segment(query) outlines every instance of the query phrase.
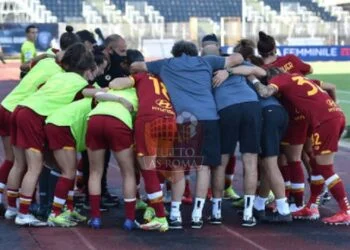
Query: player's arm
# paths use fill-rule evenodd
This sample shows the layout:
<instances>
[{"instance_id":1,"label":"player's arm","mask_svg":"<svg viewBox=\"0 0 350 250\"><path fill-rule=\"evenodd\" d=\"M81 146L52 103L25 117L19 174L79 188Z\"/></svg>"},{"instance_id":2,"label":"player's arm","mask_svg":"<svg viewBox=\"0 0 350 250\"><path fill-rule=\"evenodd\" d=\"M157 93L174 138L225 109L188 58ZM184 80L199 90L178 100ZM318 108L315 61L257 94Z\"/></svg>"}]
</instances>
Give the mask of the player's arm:
<instances>
[{"instance_id":1,"label":"player's arm","mask_svg":"<svg viewBox=\"0 0 350 250\"><path fill-rule=\"evenodd\" d=\"M228 69L228 71L232 74L248 76L253 75L257 77L262 77L266 76L266 72L263 68L256 66L248 66L243 65L235 67Z\"/></svg>"},{"instance_id":2,"label":"player's arm","mask_svg":"<svg viewBox=\"0 0 350 250\"><path fill-rule=\"evenodd\" d=\"M100 101L110 101L117 102L123 105L129 112L133 112L134 110L133 104L126 99L120 96L116 96L118 95L102 92L97 92L95 95L95 100Z\"/></svg>"},{"instance_id":3,"label":"player's arm","mask_svg":"<svg viewBox=\"0 0 350 250\"><path fill-rule=\"evenodd\" d=\"M41 60L47 58L55 58L55 55L51 55L51 54L44 53L44 54L39 55L30 60L29 61L22 64L21 63L20 70L23 72L27 72L33 67Z\"/></svg>"},{"instance_id":4,"label":"player's arm","mask_svg":"<svg viewBox=\"0 0 350 250\"><path fill-rule=\"evenodd\" d=\"M234 53L228 57L225 58L225 66L223 67L227 68L230 68L243 63L244 59L241 54L237 53Z\"/></svg>"},{"instance_id":5,"label":"player's arm","mask_svg":"<svg viewBox=\"0 0 350 250\"><path fill-rule=\"evenodd\" d=\"M128 88L134 86L135 82L134 78L130 76L131 77L121 77L113 79L109 84L109 88L114 89L118 89L116 90Z\"/></svg>"},{"instance_id":6,"label":"player's arm","mask_svg":"<svg viewBox=\"0 0 350 250\"><path fill-rule=\"evenodd\" d=\"M321 82L320 86L323 90L327 91L327 92L332 99L336 102L336 85L331 83L325 82Z\"/></svg>"},{"instance_id":7,"label":"player's arm","mask_svg":"<svg viewBox=\"0 0 350 250\"><path fill-rule=\"evenodd\" d=\"M147 72L148 72L148 70L147 66L145 62L135 62L130 65L130 72L132 73Z\"/></svg>"},{"instance_id":8,"label":"player's arm","mask_svg":"<svg viewBox=\"0 0 350 250\"><path fill-rule=\"evenodd\" d=\"M251 75L247 77L249 78L248 79L252 84L256 90L259 95L264 98L267 98L277 93L278 91L278 86L274 84L265 85L260 82L255 76Z\"/></svg>"},{"instance_id":9,"label":"player's arm","mask_svg":"<svg viewBox=\"0 0 350 250\"><path fill-rule=\"evenodd\" d=\"M97 94L96 93L100 92L105 93L107 92L109 88L86 88L82 90L82 93L84 97L93 97Z\"/></svg>"}]
</instances>

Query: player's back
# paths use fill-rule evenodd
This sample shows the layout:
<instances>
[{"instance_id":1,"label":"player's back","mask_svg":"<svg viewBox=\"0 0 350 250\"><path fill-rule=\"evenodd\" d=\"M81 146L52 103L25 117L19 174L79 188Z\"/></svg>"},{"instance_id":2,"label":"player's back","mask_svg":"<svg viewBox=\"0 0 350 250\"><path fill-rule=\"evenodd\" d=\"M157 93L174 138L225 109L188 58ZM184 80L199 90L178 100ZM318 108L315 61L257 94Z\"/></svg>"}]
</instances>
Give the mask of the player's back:
<instances>
[{"instance_id":1,"label":"player's back","mask_svg":"<svg viewBox=\"0 0 350 250\"><path fill-rule=\"evenodd\" d=\"M292 54L286 54L288 55L276 57L278 58L273 62L265 65L265 67L277 67L281 68L285 71L292 74L296 73L299 74L306 75L310 73L311 73L311 66L308 64L304 62L299 58L296 56Z\"/></svg>"},{"instance_id":2,"label":"player's back","mask_svg":"<svg viewBox=\"0 0 350 250\"><path fill-rule=\"evenodd\" d=\"M295 74L283 73L272 78L269 83L277 87L279 92L282 96L281 97L290 104L295 106L309 121L312 127L316 127L317 126L324 121L332 119L342 115L342 111L339 107L323 89L314 82L300 74Z\"/></svg>"},{"instance_id":3,"label":"player's back","mask_svg":"<svg viewBox=\"0 0 350 250\"><path fill-rule=\"evenodd\" d=\"M174 116L175 114L165 85L158 76L153 75L146 73L139 73L131 76L134 80L138 98L139 102L139 109L137 115L138 117L143 116L154 116L158 117L160 116L169 115Z\"/></svg>"}]
</instances>

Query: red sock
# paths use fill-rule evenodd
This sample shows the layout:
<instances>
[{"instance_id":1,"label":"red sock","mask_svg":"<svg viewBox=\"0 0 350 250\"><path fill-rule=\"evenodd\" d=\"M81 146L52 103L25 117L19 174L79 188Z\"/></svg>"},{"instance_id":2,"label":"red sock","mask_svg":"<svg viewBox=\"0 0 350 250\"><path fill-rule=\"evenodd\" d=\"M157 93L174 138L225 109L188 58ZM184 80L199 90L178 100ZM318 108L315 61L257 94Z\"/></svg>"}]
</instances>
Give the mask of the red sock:
<instances>
[{"instance_id":1,"label":"red sock","mask_svg":"<svg viewBox=\"0 0 350 250\"><path fill-rule=\"evenodd\" d=\"M291 187L291 194L294 199L295 203L298 207L303 205L303 201L305 184L305 179L303 169L300 161L296 161L298 162L289 162L288 165L289 169L290 167Z\"/></svg>"},{"instance_id":2,"label":"red sock","mask_svg":"<svg viewBox=\"0 0 350 250\"><path fill-rule=\"evenodd\" d=\"M132 199L124 199L125 209L124 207L125 211L125 215L126 219L135 220L135 210L136 202L136 198Z\"/></svg>"},{"instance_id":3,"label":"red sock","mask_svg":"<svg viewBox=\"0 0 350 250\"><path fill-rule=\"evenodd\" d=\"M6 185L8 177L9 174L12 168L13 164L13 162L11 161L5 160L1 166L0 169L0 184L2 183ZM0 191L1 193L1 189L0 187Z\"/></svg>"},{"instance_id":4,"label":"red sock","mask_svg":"<svg viewBox=\"0 0 350 250\"><path fill-rule=\"evenodd\" d=\"M19 213L24 214L28 214L29 212L29 208L31 204L32 200L32 196L26 196L22 194L20 194L20 198L19 199L20 203L19 208Z\"/></svg>"},{"instance_id":5,"label":"red sock","mask_svg":"<svg viewBox=\"0 0 350 250\"><path fill-rule=\"evenodd\" d=\"M231 156L228 164L226 167L225 172L226 175L233 175L235 171L236 162L236 158L235 156Z\"/></svg>"},{"instance_id":6,"label":"red sock","mask_svg":"<svg viewBox=\"0 0 350 250\"><path fill-rule=\"evenodd\" d=\"M90 209L90 216L93 218L100 218L101 216L100 209L101 195L89 195Z\"/></svg>"},{"instance_id":7,"label":"red sock","mask_svg":"<svg viewBox=\"0 0 350 250\"><path fill-rule=\"evenodd\" d=\"M310 185L310 189L311 193L309 201L307 205L308 205L309 208L311 205L312 204L316 204L323 189L325 181L323 177L317 169L317 166L312 166L311 181ZM310 157L310 165L312 160Z\"/></svg>"},{"instance_id":8,"label":"red sock","mask_svg":"<svg viewBox=\"0 0 350 250\"><path fill-rule=\"evenodd\" d=\"M341 210L346 212L350 210L349 202L346 193L343 183L339 176L334 172L333 165L317 165L319 171L323 177L324 178L329 190L336 200Z\"/></svg>"},{"instance_id":9,"label":"red sock","mask_svg":"<svg viewBox=\"0 0 350 250\"><path fill-rule=\"evenodd\" d=\"M232 181L234 173L236 161L236 157L235 156L231 156L229 162L226 167L225 170L225 185L224 189L230 188L232 185Z\"/></svg>"},{"instance_id":10,"label":"red sock","mask_svg":"<svg viewBox=\"0 0 350 250\"><path fill-rule=\"evenodd\" d=\"M19 189L7 189L7 193L8 205L9 207L16 208L17 206L16 201L19 196Z\"/></svg>"},{"instance_id":11,"label":"red sock","mask_svg":"<svg viewBox=\"0 0 350 250\"><path fill-rule=\"evenodd\" d=\"M163 195L161 190L159 181L156 170L142 170L142 174L144 181L145 185L145 189L148 197L148 201L151 207L155 208L156 217L165 217L165 211L163 201Z\"/></svg>"},{"instance_id":12,"label":"red sock","mask_svg":"<svg viewBox=\"0 0 350 250\"><path fill-rule=\"evenodd\" d=\"M62 211L62 209L66 202L67 198L68 192L74 184L74 180L62 177L59 177L58 181L57 182L54 195L54 199L53 203L52 210L55 215L59 215Z\"/></svg>"},{"instance_id":13,"label":"red sock","mask_svg":"<svg viewBox=\"0 0 350 250\"><path fill-rule=\"evenodd\" d=\"M290 169L288 165L279 165L279 168L284 180L285 184L285 193L287 198L289 198L291 189L291 184L290 173Z\"/></svg>"}]
</instances>

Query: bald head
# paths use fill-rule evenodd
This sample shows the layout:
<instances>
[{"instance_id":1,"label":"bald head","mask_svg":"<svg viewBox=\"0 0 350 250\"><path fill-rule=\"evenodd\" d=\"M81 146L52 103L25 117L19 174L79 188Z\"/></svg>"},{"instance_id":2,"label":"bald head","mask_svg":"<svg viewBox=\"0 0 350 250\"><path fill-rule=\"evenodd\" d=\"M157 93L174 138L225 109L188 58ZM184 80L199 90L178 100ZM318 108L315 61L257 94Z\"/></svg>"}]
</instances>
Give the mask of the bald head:
<instances>
[{"instance_id":1,"label":"bald head","mask_svg":"<svg viewBox=\"0 0 350 250\"><path fill-rule=\"evenodd\" d=\"M108 53L112 53L113 51L119 55L120 56L126 56L127 50L127 46L126 42L123 37L117 34L113 34L113 35L108 36L105 41L105 46L108 51Z\"/></svg>"},{"instance_id":2,"label":"bald head","mask_svg":"<svg viewBox=\"0 0 350 250\"><path fill-rule=\"evenodd\" d=\"M214 44L212 44L205 46L202 50L202 56L211 55L220 56L220 52L218 47Z\"/></svg>"}]
</instances>

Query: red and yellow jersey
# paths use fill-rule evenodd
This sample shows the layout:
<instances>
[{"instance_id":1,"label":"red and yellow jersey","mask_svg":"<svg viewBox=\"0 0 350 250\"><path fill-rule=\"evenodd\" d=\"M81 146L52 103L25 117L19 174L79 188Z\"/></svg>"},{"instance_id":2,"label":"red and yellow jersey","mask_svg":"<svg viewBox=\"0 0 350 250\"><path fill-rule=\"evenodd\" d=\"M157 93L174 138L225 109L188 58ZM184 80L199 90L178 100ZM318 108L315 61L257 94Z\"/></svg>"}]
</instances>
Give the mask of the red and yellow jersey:
<instances>
[{"instance_id":1,"label":"red and yellow jersey","mask_svg":"<svg viewBox=\"0 0 350 250\"><path fill-rule=\"evenodd\" d=\"M296 56L292 54L288 54L288 55L277 57L276 61L273 62L264 66L267 68L272 67L276 67L281 68L285 71L292 74L296 73L299 74L306 75L310 73L311 73L311 66L308 64L304 62L299 58Z\"/></svg>"},{"instance_id":2,"label":"red and yellow jersey","mask_svg":"<svg viewBox=\"0 0 350 250\"><path fill-rule=\"evenodd\" d=\"M137 115L138 117L145 116L152 116L156 117L165 116L175 116L175 113L169 97L166 88L164 84L159 77L145 73L139 73L131 76L134 82L134 86L136 89L139 102L139 109Z\"/></svg>"},{"instance_id":3,"label":"red and yellow jersey","mask_svg":"<svg viewBox=\"0 0 350 250\"><path fill-rule=\"evenodd\" d=\"M305 117L306 121L314 128L326 121L343 115L342 111L338 105L333 101L326 91L322 90L316 83L300 74L295 74L283 73L272 78L269 82L269 84L275 87L281 95L283 102L287 104L287 110L291 112L293 105L295 110Z\"/></svg>"}]
</instances>

